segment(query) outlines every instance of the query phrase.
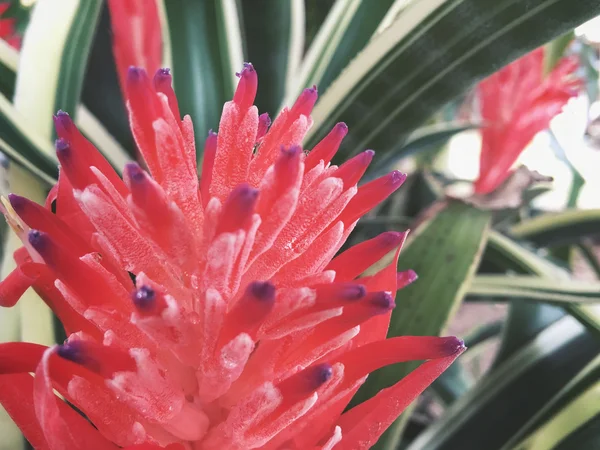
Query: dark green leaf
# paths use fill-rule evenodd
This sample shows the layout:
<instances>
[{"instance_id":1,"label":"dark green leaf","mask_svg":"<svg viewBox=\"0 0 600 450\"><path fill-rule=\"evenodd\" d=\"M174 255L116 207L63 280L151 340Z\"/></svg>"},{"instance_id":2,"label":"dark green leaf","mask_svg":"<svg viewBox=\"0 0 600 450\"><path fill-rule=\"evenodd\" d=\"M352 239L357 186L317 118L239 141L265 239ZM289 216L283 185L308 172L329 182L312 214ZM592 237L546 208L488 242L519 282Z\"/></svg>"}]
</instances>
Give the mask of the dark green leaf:
<instances>
[{"instance_id":1,"label":"dark green leaf","mask_svg":"<svg viewBox=\"0 0 600 450\"><path fill-rule=\"evenodd\" d=\"M88 61L91 51L92 42L100 15L102 2L98 0L86 0L81 2L73 19L62 55L60 63L59 81L55 95L54 111L61 109L75 115L79 104Z\"/></svg>"},{"instance_id":2,"label":"dark green leaf","mask_svg":"<svg viewBox=\"0 0 600 450\"><path fill-rule=\"evenodd\" d=\"M255 103L261 112L265 111L274 115L279 109L284 97L289 77L295 75L303 49L302 47L304 28L302 13L294 9L303 7L303 2L296 0L257 0L250 2L241 2L244 27L244 41L248 60L252 62L259 75L259 88Z\"/></svg>"},{"instance_id":3,"label":"dark green leaf","mask_svg":"<svg viewBox=\"0 0 600 450\"><path fill-rule=\"evenodd\" d=\"M549 448L555 448L556 443L572 430L583 427L589 417L600 415L600 404L598 400L600 373L600 357L596 357L529 421L512 437L502 450L538 448L537 444ZM584 403L588 407L581 407ZM572 434L578 434L577 430ZM577 449L582 448L575 445Z\"/></svg>"},{"instance_id":4,"label":"dark green leaf","mask_svg":"<svg viewBox=\"0 0 600 450\"><path fill-rule=\"evenodd\" d=\"M527 345L521 348L495 370L490 373L472 390L453 405L440 420L432 426L409 446L409 450L440 450L475 449L496 450L500 448L530 419L597 355L600 350L600 344L596 337L587 332L584 327L571 317L565 317L551 325L540 333Z\"/></svg>"},{"instance_id":5,"label":"dark green leaf","mask_svg":"<svg viewBox=\"0 0 600 450\"><path fill-rule=\"evenodd\" d=\"M241 41L238 20L225 9L223 1L198 1L170 0L165 2L172 49L174 87L177 94L182 115L189 114L193 119L197 142L202 142L209 129L217 129L223 105L227 101L231 100L234 90L235 72L242 69ZM202 145L197 145L198 153L202 153ZM239 51L239 55L235 55L233 50Z\"/></svg>"},{"instance_id":6,"label":"dark green leaf","mask_svg":"<svg viewBox=\"0 0 600 450\"><path fill-rule=\"evenodd\" d=\"M383 20L396 0L379 0L375 1L359 0L338 0L329 11L328 15L312 43L303 62L303 66L290 90L286 103L290 102L300 93L303 88L317 84L321 92L325 92L334 80L348 64L367 44L381 25Z\"/></svg>"}]
</instances>

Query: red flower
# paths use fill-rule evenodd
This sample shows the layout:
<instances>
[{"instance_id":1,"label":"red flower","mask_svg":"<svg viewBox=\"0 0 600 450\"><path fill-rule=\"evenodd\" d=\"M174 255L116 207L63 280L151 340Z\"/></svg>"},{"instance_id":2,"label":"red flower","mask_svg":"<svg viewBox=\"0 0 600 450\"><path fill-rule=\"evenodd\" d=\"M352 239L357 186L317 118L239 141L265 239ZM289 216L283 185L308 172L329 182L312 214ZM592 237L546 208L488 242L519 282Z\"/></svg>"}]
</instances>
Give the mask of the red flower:
<instances>
[{"instance_id":1,"label":"red flower","mask_svg":"<svg viewBox=\"0 0 600 450\"><path fill-rule=\"evenodd\" d=\"M266 133L268 118L252 106L257 86L256 72L248 63L242 72L233 101L225 104L218 134L207 137L201 182L197 179L192 124L188 116L180 122L168 72L160 69L151 81L142 69L130 69L127 84L132 130L151 174L133 162L126 167L123 181L77 129L65 112L56 114L57 153L61 166L59 182L48 197L46 209L12 194L6 207L8 220L25 245L14 255L19 267L2 283L2 303L10 307L31 284L58 315L70 338L65 344L49 348L25 343L0 344L0 368L2 387L0 400L37 448L101 449L145 443L162 445L194 443L196 449L249 448L365 448L374 442L399 413L465 349L457 338L411 337L385 339L395 291L414 279L414 274L396 273L396 261L372 277L359 277L368 267L396 248L396 258L407 233L388 232L335 256L360 217L399 187L405 177L397 171L356 188L374 153L368 150L338 167L329 164L347 130L341 123L306 156L298 146L311 123L309 115L318 95L315 89L306 89L291 109L285 109ZM393 362L430 359L398 384L343 414L346 404L371 371ZM53 387L85 414L98 430L53 395Z\"/></svg>"},{"instance_id":2,"label":"red flower","mask_svg":"<svg viewBox=\"0 0 600 450\"><path fill-rule=\"evenodd\" d=\"M11 2L0 2L0 38L6 41L9 45L18 50L21 46L21 36L18 35L16 29L16 18L1 18L10 6Z\"/></svg>"},{"instance_id":3,"label":"red flower","mask_svg":"<svg viewBox=\"0 0 600 450\"><path fill-rule=\"evenodd\" d=\"M285 108L273 123L253 105L257 87L257 74L249 63L243 68L233 100L224 106L218 135L211 132L206 140L200 181L197 176L195 141L190 117L181 120L168 69L157 71L152 81L142 69L130 68L125 83L132 130L148 171L134 163L127 165L122 179L62 111L55 116L60 177L43 207L15 194L4 201L6 218L25 246L14 253L18 266L0 285L0 304L11 307L31 285L58 316L69 338L64 344L49 348L31 343L0 343L0 401L36 449L103 450L130 449L357 449L370 447L396 418L465 348L455 337L402 337L386 339L395 292L417 278L412 271L396 273L397 258L407 233L388 232L336 255L360 217L400 187L406 176L396 171L357 187L374 154L368 150L338 167L329 164L348 129L340 122L307 156L300 147L318 94L315 88L305 90L290 110ZM345 407L370 372L386 365L408 360L428 360L403 380L345 413ZM394 262L373 276L361 276L369 267L393 250ZM84 414L85 418L54 394L54 389Z\"/></svg>"},{"instance_id":4,"label":"red flower","mask_svg":"<svg viewBox=\"0 0 600 450\"><path fill-rule=\"evenodd\" d=\"M559 113L570 98L576 95L581 85L581 80L573 76L578 64L575 57L563 58L546 77L543 72L544 60L544 48L539 48L524 56L481 82L478 87L478 93L481 104L481 114L484 121L482 132L482 146L480 162L480 175L475 184L475 191L480 194L485 194L494 190L508 177L512 166L520 154L537 133L547 128L552 118Z\"/></svg>"}]
</instances>

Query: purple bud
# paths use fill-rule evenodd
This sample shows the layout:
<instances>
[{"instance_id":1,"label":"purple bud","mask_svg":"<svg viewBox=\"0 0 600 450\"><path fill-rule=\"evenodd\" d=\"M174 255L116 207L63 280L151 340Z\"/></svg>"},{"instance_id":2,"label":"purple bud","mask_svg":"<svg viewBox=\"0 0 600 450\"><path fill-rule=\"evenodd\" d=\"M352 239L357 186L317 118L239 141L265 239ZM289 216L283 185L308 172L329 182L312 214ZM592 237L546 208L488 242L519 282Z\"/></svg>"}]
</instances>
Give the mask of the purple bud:
<instances>
[{"instance_id":1,"label":"purple bud","mask_svg":"<svg viewBox=\"0 0 600 450\"><path fill-rule=\"evenodd\" d=\"M396 307L393 296L386 292L379 292L374 294L372 298L369 301L370 304L385 311L388 311Z\"/></svg>"},{"instance_id":2,"label":"purple bud","mask_svg":"<svg viewBox=\"0 0 600 450\"><path fill-rule=\"evenodd\" d=\"M47 245L48 239L46 234L37 230L31 229L28 234L28 241L36 251L40 251L44 249Z\"/></svg>"},{"instance_id":3,"label":"purple bud","mask_svg":"<svg viewBox=\"0 0 600 450\"><path fill-rule=\"evenodd\" d=\"M138 289L133 292L132 296L132 300L136 307L142 310L151 310L155 307L156 293L150 286L144 285Z\"/></svg>"},{"instance_id":4,"label":"purple bud","mask_svg":"<svg viewBox=\"0 0 600 450\"><path fill-rule=\"evenodd\" d=\"M142 168L135 162L131 162L126 164L124 170L125 175L133 182L140 183L146 180L146 175Z\"/></svg>"},{"instance_id":5,"label":"purple bud","mask_svg":"<svg viewBox=\"0 0 600 450\"><path fill-rule=\"evenodd\" d=\"M275 296L276 288L271 282L267 281L262 282L260 281L254 281L248 286L247 293L251 296L258 300L265 301L269 302L274 300Z\"/></svg>"},{"instance_id":6,"label":"purple bud","mask_svg":"<svg viewBox=\"0 0 600 450\"><path fill-rule=\"evenodd\" d=\"M340 294L344 298L348 300L357 300L363 298L366 294L366 289L364 285L346 285L342 290Z\"/></svg>"},{"instance_id":7,"label":"purple bud","mask_svg":"<svg viewBox=\"0 0 600 450\"><path fill-rule=\"evenodd\" d=\"M18 213L22 210L22 208L28 204L29 200L24 197L11 193L8 196L9 201L14 210Z\"/></svg>"},{"instance_id":8,"label":"purple bud","mask_svg":"<svg viewBox=\"0 0 600 450\"><path fill-rule=\"evenodd\" d=\"M311 390L316 390L330 379L332 378L333 372L332 366L328 363L322 363L307 369L308 380L310 385Z\"/></svg>"},{"instance_id":9,"label":"purple bud","mask_svg":"<svg viewBox=\"0 0 600 450\"><path fill-rule=\"evenodd\" d=\"M57 349L57 354L61 357L67 360L74 362L78 364L84 364L87 359L83 346L80 341L74 341L70 342L66 342L62 345L59 345Z\"/></svg>"},{"instance_id":10,"label":"purple bud","mask_svg":"<svg viewBox=\"0 0 600 450\"><path fill-rule=\"evenodd\" d=\"M55 147L56 151L65 154L67 154L71 147L69 141L65 139L61 138L60 138L55 141Z\"/></svg>"}]
</instances>

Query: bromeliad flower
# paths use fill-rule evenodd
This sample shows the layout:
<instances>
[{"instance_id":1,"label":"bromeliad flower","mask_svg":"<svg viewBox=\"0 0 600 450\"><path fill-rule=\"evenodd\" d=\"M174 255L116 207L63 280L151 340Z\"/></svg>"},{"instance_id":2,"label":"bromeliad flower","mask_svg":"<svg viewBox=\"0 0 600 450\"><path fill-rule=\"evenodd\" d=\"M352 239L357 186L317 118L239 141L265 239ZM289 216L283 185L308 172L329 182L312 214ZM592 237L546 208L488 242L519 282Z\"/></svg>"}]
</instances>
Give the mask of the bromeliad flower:
<instances>
[{"instance_id":1,"label":"bromeliad flower","mask_svg":"<svg viewBox=\"0 0 600 450\"><path fill-rule=\"evenodd\" d=\"M572 57L563 58L548 75L544 75L544 48L539 48L514 62L481 82L478 87L478 94L481 105L481 115L484 123L479 177L475 183L476 194L486 194L495 190L509 175L511 167L528 144L537 133L547 128L552 118L560 112L569 99L577 94L581 86L581 80L573 75L578 65L576 58Z\"/></svg>"},{"instance_id":2,"label":"bromeliad flower","mask_svg":"<svg viewBox=\"0 0 600 450\"><path fill-rule=\"evenodd\" d=\"M316 88L305 90L291 109L284 109L273 123L253 105L258 78L251 64L244 65L233 100L224 106L218 134L211 132L206 140L200 180L197 175L195 141L191 118L181 118L168 69L156 70L160 60L159 17L154 2L138 1L109 1L117 66L130 115L131 127L143 161L126 165L122 179L62 111L55 116L60 177L43 207L15 194L4 200L4 214L24 246L14 254L18 266L0 285L0 305L12 307L27 288L33 287L60 319L68 338L65 344L49 348L29 343L0 344L0 401L36 449L86 450L127 448L212 449L356 449L370 447L397 417L465 348L455 337L404 337L385 339L396 292L417 278L412 271L396 273L396 262L407 233L389 232L337 254L359 218L397 189L406 177L398 171L357 187L374 154L368 150L338 167L330 163L348 129L341 123L306 155L299 145L312 122L310 113L317 99ZM428 360L406 378L356 407L343 411L368 374L382 366L408 360ZM392 251L396 254L392 263L374 275L362 276L368 268ZM151 81L145 71L128 65L140 65L156 73Z\"/></svg>"},{"instance_id":3,"label":"bromeliad flower","mask_svg":"<svg viewBox=\"0 0 600 450\"><path fill-rule=\"evenodd\" d=\"M416 278L412 272L396 273L396 261L406 233L388 232L336 255L361 216L396 190L406 177L397 171L356 187L374 154L369 150L338 166L329 164L348 129L341 123L306 155L299 146L312 121L309 115L318 95L315 88L305 90L290 110L285 108L273 123L253 105L257 87L257 74L249 63L243 68L233 100L224 106L218 134L211 132L206 140L200 182L197 176L194 137L189 116L181 120L168 69L158 71L152 81L143 69L129 69L126 86L132 130L149 172L134 162L127 165L122 179L62 111L55 116L57 154L61 167L59 180L43 207L13 194L5 203L6 218L25 246L14 254L18 266L1 285L1 302L11 307L31 285L60 318L69 340L51 348L26 343L1 344L0 350L0 401L37 449L105 449L141 445L134 448L243 449L368 448L397 417L465 348L455 337L404 337L385 339L396 291ZM429 360L400 382L348 411L343 411L368 374L382 366L408 360ZM373 276L360 276L384 255L395 251L396 259ZM53 393L54 389L86 416L84 418Z\"/></svg>"}]
</instances>

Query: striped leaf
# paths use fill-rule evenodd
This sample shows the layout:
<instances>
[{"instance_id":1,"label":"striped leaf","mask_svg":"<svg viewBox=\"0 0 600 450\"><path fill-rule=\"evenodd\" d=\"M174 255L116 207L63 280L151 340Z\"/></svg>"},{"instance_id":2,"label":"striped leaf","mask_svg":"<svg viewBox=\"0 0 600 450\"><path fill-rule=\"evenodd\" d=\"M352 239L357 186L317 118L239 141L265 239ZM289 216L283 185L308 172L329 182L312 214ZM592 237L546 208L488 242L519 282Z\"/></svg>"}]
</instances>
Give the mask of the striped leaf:
<instances>
[{"instance_id":1,"label":"striped leaf","mask_svg":"<svg viewBox=\"0 0 600 450\"><path fill-rule=\"evenodd\" d=\"M288 93L286 104L292 104L303 88L314 85L318 86L321 92L325 92L334 80L350 62L367 44L380 28L390 22L385 20L390 14L394 14L396 10L406 0L379 0L375 1L363 0L337 0L330 10L324 22L309 49L303 61L301 71L295 78L294 83Z\"/></svg>"},{"instance_id":2,"label":"striped leaf","mask_svg":"<svg viewBox=\"0 0 600 450\"><path fill-rule=\"evenodd\" d=\"M443 105L464 92L477 81L528 51L561 34L600 12L600 3L594 0L473 0L423 0L410 2L396 17L392 24L368 44L333 83L317 105L314 115L316 125L311 131L309 147L326 134L336 121L344 120L351 130L342 157L355 154L365 148L373 148L381 153L392 154L402 146L408 135ZM380 158L380 165L386 165L385 158Z\"/></svg>"},{"instance_id":3,"label":"striped leaf","mask_svg":"<svg viewBox=\"0 0 600 450\"><path fill-rule=\"evenodd\" d=\"M574 444L569 437L594 419L600 416L600 368L600 357L596 357L526 424L520 430L501 450L548 450L555 449L560 442L570 441ZM575 448L582 449L590 447L576 445L568 448Z\"/></svg>"},{"instance_id":4,"label":"striped leaf","mask_svg":"<svg viewBox=\"0 0 600 450\"><path fill-rule=\"evenodd\" d=\"M520 428L554 398L566 384L597 356L600 346L597 339L572 317L564 317L541 332L528 344L521 348L495 370L490 373L472 390L452 405L442 418L430 427L408 446L408 450L436 450L475 449L498 450L504 446Z\"/></svg>"},{"instance_id":5,"label":"striped leaf","mask_svg":"<svg viewBox=\"0 0 600 450\"><path fill-rule=\"evenodd\" d=\"M575 243L586 237L596 235L600 229L600 210L583 210L570 209L556 213L551 213L538 216L521 222L511 228L510 233L513 238L530 241L539 246L556 246Z\"/></svg>"},{"instance_id":6,"label":"striped leaf","mask_svg":"<svg viewBox=\"0 0 600 450\"><path fill-rule=\"evenodd\" d=\"M261 87L258 91L255 103L261 112L265 111L274 114L279 110L286 92L292 80L297 74L304 48L304 20L305 16L303 0L261 0L250 2L241 2L242 13L244 25L244 39L246 60L252 62L259 75Z\"/></svg>"},{"instance_id":7,"label":"striped leaf","mask_svg":"<svg viewBox=\"0 0 600 450\"><path fill-rule=\"evenodd\" d=\"M52 115L60 108L75 115L80 96L90 48L101 6L100 0L68 0L57 2L50 0L38 0L33 10L27 31L24 37L15 89L15 102L20 113L27 117L28 128L34 129L40 137L49 141L53 137ZM40 74L43 74L43 82L40 82Z\"/></svg>"},{"instance_id":8,"label":"striped leaf","mask_svg":"<svg viewBox=\"0 0 600 450\"><path fill-rule=\"evenodd\" d=\"M223 104L232 98L236 82L235 73L242 69L243 57L238 9L235 0L219 0L207 2L178 0L164 1L166 9L171 45L174 85L182 115L190 114L193 119L197 138L200 143L209 130L217 128Z\"/></svg>"}]
</instances>

